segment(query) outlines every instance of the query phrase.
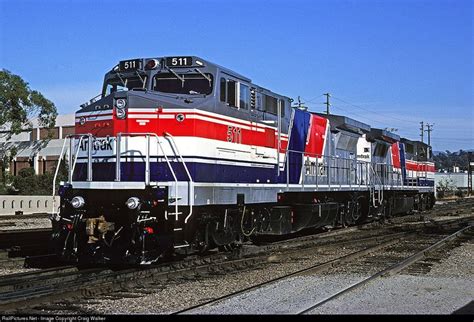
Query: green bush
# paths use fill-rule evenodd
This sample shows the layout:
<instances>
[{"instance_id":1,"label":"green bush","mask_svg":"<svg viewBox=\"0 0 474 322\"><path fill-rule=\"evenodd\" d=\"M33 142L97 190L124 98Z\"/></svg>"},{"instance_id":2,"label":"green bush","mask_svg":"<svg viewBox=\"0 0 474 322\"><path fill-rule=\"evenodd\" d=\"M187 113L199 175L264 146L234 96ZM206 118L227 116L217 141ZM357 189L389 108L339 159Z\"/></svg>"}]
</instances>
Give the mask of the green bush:
<instances>
[{"instance_id":1,"label":"green bush","mask_svg":"<svg viewBox=\"0 0 474 322\"><path fill-rule=\"evenodd\" d=\"M26 168L19 171L17 176L13 176L11 179L11 187L3 183L0 188L0 194L9 194L32 195L51 195L52 193L54 173L47 172L42 175L36 175L33 168ZM62 162L56 182L56 191L58 190L60 181L65 181L67 178L67 166Z\"/></svg>"}]
</instances>

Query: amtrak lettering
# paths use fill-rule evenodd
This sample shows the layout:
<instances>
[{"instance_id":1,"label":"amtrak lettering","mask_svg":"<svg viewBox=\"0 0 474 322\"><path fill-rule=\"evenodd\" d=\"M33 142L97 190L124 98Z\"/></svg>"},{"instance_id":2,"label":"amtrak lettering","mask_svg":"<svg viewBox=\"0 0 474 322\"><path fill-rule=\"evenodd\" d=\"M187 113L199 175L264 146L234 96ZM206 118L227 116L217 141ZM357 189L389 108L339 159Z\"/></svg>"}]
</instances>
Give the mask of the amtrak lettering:
<instances>
[{"instance_id":1,"label":"amtrak lettering","mask_svg":"<svg viewBox=\"0 0 474 322\"><path fill-rule=\"evenodd\" d=\"M108 150L112 151L113 150L112 143L116 140L111 138L106 138L104 139L95 139L93 143L93 150L96 151L103 151ZM88 142L87 140L83 140L82 142L81 140L80 150L83 151L87 151L88 147Z\"/></svg>"}]
</instances>

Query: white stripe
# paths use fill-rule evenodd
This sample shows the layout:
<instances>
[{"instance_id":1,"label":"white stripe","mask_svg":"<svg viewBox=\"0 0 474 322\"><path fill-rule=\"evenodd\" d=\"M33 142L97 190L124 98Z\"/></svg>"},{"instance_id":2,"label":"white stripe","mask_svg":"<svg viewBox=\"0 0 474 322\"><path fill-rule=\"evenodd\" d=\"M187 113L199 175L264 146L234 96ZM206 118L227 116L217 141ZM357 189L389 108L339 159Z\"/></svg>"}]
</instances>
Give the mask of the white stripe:
<instances>
[{"instance_id":1,"label":"white stripe","mask_svg":"<svg viewBox=\"0 0 474 322\"><path fill-rule=\"evenodd\" d=\"M89 121L95 121L110 120L114 117L110 116L104 116L98 117L92 116L90 117L86 117L86 122ZM75 123L79 123L80 122L80 118L76 118Z\"/></svg>"},{"instance_id":2,"label":"white stripe","mask_svg":"<svg viewBox=\"0 0 474 322\"><path fill-rule=\"evenodd\" d=\"M143 112L146 113L154 113L158 112L158 108L129 108L129 112L132 113L132 112L137 113Z\"/></svg>"},{"instance_id":3,"label":"white stripe","mask_svg":"<svg viewBox=\"0 0 474 322\"><path fill-rule=\"evenodd\" d=\"M128 118L133 119L157 119L158 117L158 115L146 114L135 114L129 113Z\"/></svg>"},{"instance_id":4,"label":"white stripe","mask_svg":"<svg viewBox=\"0 0 474 322\"><path fill-rule=\"evenodd\" d=\"M76 118L82 116L93 116L97 115L112 114L113 110L111 109L107 110L97 111L81 112L77 112L76 114Z\"/></svg>"},{"instance_id":5,"label":"white stripe","mask_svg":"<svg viewBox=\"0 0 474 322\"><path fill-rule=\"evenodd\" d=\"M215 123L231 126L242 128L242 129L253 130L251 127L243 125L225 121L217 120L208 117L197 115L186 115L186 118L189 119L196 119L210 122ZM264 132L264 130L260 129L261 132ZM257 131L259 130L257 129L256 129Z\"/></svg>"},{"instance_id":6,"label":"white stripe","mask_svg":"<svg viewBox=\"0 0 474 322\"><path fill-rule=\"evenodd\" d=\"M174 119L175 117L175 115L165 114L158 114L158 118L161 119Z\"/></svg>"},{"instance_id":7,"label":"white stripe","mask_svg":"<svg viewBox=\"0 0 474 322\"><path fill-rule=\"evenodd\" d=\"M248 121L233 117L226 116L221 114L209 112L207 111L195 109L190 110L188 109L163 109L163 113L197 113L206 115L210 117L214 117L227 120L232 122L238 122L242 123L256 127L265 128L276 129L276 127L272 127L265 124ZM219 121L221 120L217 120L215 121Z\"/></svg>"}]
</instances>

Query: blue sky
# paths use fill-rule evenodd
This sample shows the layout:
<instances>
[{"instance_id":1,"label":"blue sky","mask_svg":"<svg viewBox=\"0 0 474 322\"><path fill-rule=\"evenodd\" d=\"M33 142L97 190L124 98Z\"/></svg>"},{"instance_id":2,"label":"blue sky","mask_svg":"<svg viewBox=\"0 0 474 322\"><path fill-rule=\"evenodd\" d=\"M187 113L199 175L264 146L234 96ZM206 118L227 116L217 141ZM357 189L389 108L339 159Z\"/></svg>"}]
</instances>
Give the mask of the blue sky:
<instances>
[{"instance_id":1,"label":"blue sky","mask_svg":"<svg viewBox=\"0 0 474 322\"><path fill-rule=\"evenodd\" d=\"M453 150L474 148L473 20L474 14L473 2L469 0L441 1L437 0L357 1L340 0L326 1L295 0L277 1L211 1L207 0L185 1L52 1L0 0L0 67L19 75L56 104L60 113L73 113L79 105L99 93L104 73L122 59L171 55L197 55L241 73L260 85L293 98L301 97L313 111L324 111L324 92L332 93L333 113L347 115L376 127L397 128L399 135L419 140L419 121L435 123L431 139L434 150Z\"/></svg>"}]
</instances>

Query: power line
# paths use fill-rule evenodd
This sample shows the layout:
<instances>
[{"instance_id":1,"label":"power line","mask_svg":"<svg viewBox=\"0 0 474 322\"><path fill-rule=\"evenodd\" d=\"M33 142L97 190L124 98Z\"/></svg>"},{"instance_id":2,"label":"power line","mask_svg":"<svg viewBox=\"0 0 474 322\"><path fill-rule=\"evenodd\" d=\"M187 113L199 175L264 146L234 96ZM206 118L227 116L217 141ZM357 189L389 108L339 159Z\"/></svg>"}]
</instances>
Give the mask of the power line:
<instances>
[{"instance_id":1,"label":"power line","mask_svg":"<svg viewBox=\"0 0 474 322\"><path fill-rule=\"evenodd\" d=\"M348 113L349 114L355 115L359 118L370 122L374 122L380 124L385 127L386 125L387 127L387 122L385 122L381 121L366 117L365 115L359 114L355 112L348 110L339 106L334 105L330 105L334 108L339 109ZM413 128L403 127L397 126L397 128L402 129L408 131L414 131L414 129Z\"/></svg>"},{"instance_id":2,"label":"power line","mask_svg":"<svg viewBox=\"0 0 474 322\"><path fill-rule=\"evenodd\" d=\"M306 103L310 103L315 101L314 100L319 98L325 95L323 94L320 95L315 97L308 100L303 97L301 95L301 99L302 97L304 101L305 100Z\"/></svg>"},{"instance_id":3,"label":"power line","mask_svg":"<svg viewBox=\"0 0 474 322\"><path fill-rule=\"evenodd\" d=\"M382 114L371 110L351 103L336 97L332 96L335 99L352 106L363 110L369 112L379 115L381 115L386 118L389 118L404 122L408 122L416 124L417 122L415 121L398 118Z\"/></svg>"}]
</instances>

